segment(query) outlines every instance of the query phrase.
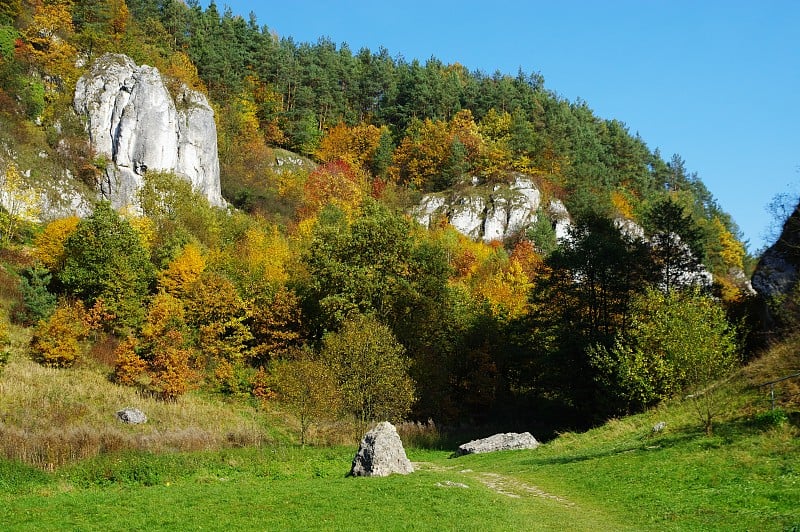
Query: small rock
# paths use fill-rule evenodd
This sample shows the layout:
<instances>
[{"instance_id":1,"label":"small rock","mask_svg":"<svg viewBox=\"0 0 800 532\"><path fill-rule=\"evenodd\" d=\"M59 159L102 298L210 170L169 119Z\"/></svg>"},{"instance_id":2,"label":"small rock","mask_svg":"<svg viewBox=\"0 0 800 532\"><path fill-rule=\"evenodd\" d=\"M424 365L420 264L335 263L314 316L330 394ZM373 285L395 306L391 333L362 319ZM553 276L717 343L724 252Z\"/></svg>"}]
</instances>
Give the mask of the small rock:
<instances>
[{"instance_id":1,"label":"small rock","mask_svg":"<svg viewBox=\"0 0 800 532\"><path fill-rule=\"evenodd\" d=\"M350 475L355 476L387 476L393 473L405 474L412 473L414 469L405 452L399 436L394 426L388 422L382 422L365 434L361 441L359 449L353 460Z\"/></svg>"},{"instance_id":2,"label":"small rock","mask_svg":"<svg viewBox=\"0 0 800 532\"><path fill-rule=\"evenodd\" d=\"M116 415L120 421L129 424L141 424L147 422L147 418L145 414L140 410L136 408L132 408L128 407L130 408L125 408L116 412Z\"/></svg>"},{"instance_id":3,"label":"small rock","mask_svg":"<svg viewBox=\"0 0 800 532\"><path fill-rule=\"evenodd\" d=\"M666 426L666 422L662 421L661 421L657 423L652 427L652 432L654 433L658 433L663 431L664 430Z\"/></svg>"},{"instance_id":4,"label":"small rock","mask_svg":"<svg viewBox=\"0 0 800 532\"><path fill-rule=\"evenodd\" d=\"M463 488L467 489L470 487L468 485L458 482L449 481L445 481L443 482L437 482L436 485L438 487L452 487Z\"/></svg>"},{"instance_id":5,"label":"small rock","mask_svg":"<svg viewBox=\"0 0 800 532\"><path fill-rule=\"evenodd\" d=\"M459 446L455 453L455 456L492 452L505 450L534 449L539 446L539 442L528 432L522 433L501 433L482 439L474 440Z\"/></svg>"}]
</instances>

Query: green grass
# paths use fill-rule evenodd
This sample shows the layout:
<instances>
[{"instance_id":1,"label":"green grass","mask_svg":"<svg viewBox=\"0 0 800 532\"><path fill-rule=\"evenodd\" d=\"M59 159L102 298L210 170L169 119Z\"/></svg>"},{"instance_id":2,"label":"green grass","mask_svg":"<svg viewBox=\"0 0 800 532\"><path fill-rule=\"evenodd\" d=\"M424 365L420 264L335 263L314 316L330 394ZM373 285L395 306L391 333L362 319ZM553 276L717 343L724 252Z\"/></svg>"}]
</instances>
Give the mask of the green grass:
<instances>
[{"instance_id":1,"label":"green grass","mask_svg":"<svg viewBox=\"0 0 800 532\"><path fill-rule=\"evenodd\" d=\"M166 454L129 453L94 457L50 473L6 462L0 466L0 520L8 530L120 530L133 529L188 530L195 529L286 530L791 530L800 524L800 440L797 427L789 423L766 425L756 418L733 419L718 426L716 436L708 437L692 424L679 425L688 412L681 406L615 421L583 434L567 434L533 451L520 451L450 458L450 452L409 450L409 457L421 466L412 475L383 478L344 478L356 449L349 447L306 447L283 445L265 448ZM656 435L649 433L654 420L667 419L667 431Z\"/></svg>"}]
</instances>

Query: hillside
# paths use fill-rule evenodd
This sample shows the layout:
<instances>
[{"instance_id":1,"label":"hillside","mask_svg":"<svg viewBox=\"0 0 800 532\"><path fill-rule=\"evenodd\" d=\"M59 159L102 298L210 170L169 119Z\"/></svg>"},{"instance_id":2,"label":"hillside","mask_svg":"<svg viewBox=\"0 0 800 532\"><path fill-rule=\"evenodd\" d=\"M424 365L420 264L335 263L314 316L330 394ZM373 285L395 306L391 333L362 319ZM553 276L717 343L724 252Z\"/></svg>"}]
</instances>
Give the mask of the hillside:
<instances>
[{"instance_id":1,"label":"hillside","mask_svg":"<svg viewBox=\"0 0 800 532\"><path fill-rule=\"evenodd\" d=\"M541 75L469 72L460 65L392 58L387 50L353 52L321 38L315 45L277 38L251 20L196 3L106 0L67 3L11 2L0 7L0 238L0 326L12 357L5 374L21 380L41 365L53 379L83 379L91 371L111 396L144 397L159 408L206 400L279 411L299 435L324 442L347 438L377 419L428 421L473 429L529 427L542 437L595 426L615 416L644 411L672 398L701 393L712 398L716 384L755 356L756 317L747 275L750 263L735 223L678 154L666 160L617 120L597 117L586 102L569 102L545 86ZM41 441L43 431L6 412L4 429L32 442ZM717 413L709 411L703 426L711 435ZM261 441L265 434L247 429L246 441ZM139 448L140 440L114 435L128 446ZM217 433L199 438L226 445Z\"/></svg>"}]
</instances>

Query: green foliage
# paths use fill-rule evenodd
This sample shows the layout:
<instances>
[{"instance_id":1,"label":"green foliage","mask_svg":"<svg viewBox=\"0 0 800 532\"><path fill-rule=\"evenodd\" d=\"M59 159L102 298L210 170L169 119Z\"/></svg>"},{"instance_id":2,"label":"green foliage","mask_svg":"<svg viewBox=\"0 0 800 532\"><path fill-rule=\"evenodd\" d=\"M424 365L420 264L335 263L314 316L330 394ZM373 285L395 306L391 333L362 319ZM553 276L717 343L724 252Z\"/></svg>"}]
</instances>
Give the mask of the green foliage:
<instances>
[{"instance_id":1,"label":"green foliage","mask_svg":"<svg viewBox=\"0 0 800 532\"><path fill-rule=\"evenodd\" d=\"M58 277L67 292L80 298L90 305L99 299L103 300L108 310L115 316L114 323L117 328L136 327L144 316L144 300L155 280L154 269L139 236L127 221L119 216L107 202L100 202L92 215L79 223L76 229L66 240L64 246L65 255L64 266Z\"/></svg>"},{"instance_id":2,"label":"green foliage","mask_svg":"<svg viewBox=\"0 0 800 532\"><path fill-rule=\"evenodd\" d=\"M408 375L409 361L390 329L372 317L357 315L347 320L339 332L329 333L324 337L319 355L321 362L331 370L341 392L345 411L357 421L358 435L362 434L370 422L383 420L398 421L410 411L414 398L414 385Z\"/></svg>"},{"instance_id":3,"label":"green foliage","mask_svg":"<svg viewBox=\"0 0 800 532\"><path fill-rule=\"evenodd\" d=\"M644 228L650 235L652 251L655 264L660 268L663 277L662 282L668 291L683 284L682 280L700 272L703 266L704 250L704 236L690 214L670 196L657 199L651 206L644 217Z\"/></svg>"},{"instance_id":4,"label":"green foliage","mask_svg":"<svg viewBox=\"0 0 800 532\"><path fill-rule=\"evenodd\" d=\"M20 279L20 290L24 306L17 313L17 319L27 324L34 324L49 317L55 308L57 299L56 295L49 291L49 287L52 277L50 271L38 264L22 272Z\"/></svg>"},{"instance_id":5,"label":"green foliage","mask_svg":"<svg viewBox=\"0 0 800 532\"><path fill-rule=\"evenodd\" d=\"M550 218L544 210L540 208L536 214L536 221L528 229L526 233L527 238L533 242L538 252L544 257L549 256L557 247L557 242L555 229Z\"/></svg>"},{"instance_id":6,"label":"green foliage","mask_svg":"<svg viewBox=\"0 0 800 532\"><path fill-rule=\"evenodd\" d=\"M296 416L300 425L300 441L303 446L307 441L309 428L313 424L326 419L336 419L340 412L342 397L335 374L336 369L318 360L312 360L305 355L291 360L278 361L270 368L273 386L284 407Z\"/></svg>"},{"instance_id":7,"label":"green foliage","mask_svg":"<svg viewBox=\"0 0 800 532\"><path fill-rule=\"evenodd\" d=\"M593 353L593 364L600 369L601 380L609 393L624 401L628 407L638 410L680 393L691 394L703 417L703 423L709 432L718 405L714 403L715 385L735 368L739 360L736 331L728 322L723 308L711 298L695 292L665 292L651 290L634 301L631 324L626 333L619 335L612 349L596 348Z\"/></svg>"}]
</instances>

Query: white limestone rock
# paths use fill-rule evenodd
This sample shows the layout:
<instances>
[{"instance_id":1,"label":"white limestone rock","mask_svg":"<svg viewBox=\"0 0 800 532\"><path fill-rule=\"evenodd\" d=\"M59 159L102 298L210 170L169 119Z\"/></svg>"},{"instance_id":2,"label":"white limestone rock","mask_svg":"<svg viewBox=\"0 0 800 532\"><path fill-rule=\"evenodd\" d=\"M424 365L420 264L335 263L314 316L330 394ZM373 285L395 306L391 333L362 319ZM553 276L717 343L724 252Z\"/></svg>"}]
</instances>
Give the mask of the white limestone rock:
<instances>
[{"instance_id":1,"label":"white limestone rock","mask_svg":"<svg viewBox=\"0 0 800 532\"><path fill-rule=\"evenodd\" d=\"M189 180L195 189L204 194L212 205L224 206L220 188L216 130L212 110L205 96L184 86L179 91L176 102L170 94L158 70L145 65L137 66L131 58L120 54L106 54L94 62L90 69L77 82L73 104L77 113L85 118L92 148L109 161L99 191L117 207L135 204L135 195L142 186L144 173L149 170L171 171Z\"/></svg>"},{"instance_id":2,"label":"white limestone rock","mask_svg":"<svg viewBox=\"0 0 800 532\"><path fill-rule=\"evenodd\" d=\"M483 184L476 178L471 178L469 184L445 193L425 194L414 212L416 219L422 224L429 227L443 217L457 230L467 236L487 242L506 239L523 230L535 221L536 213L540 206L541 196L540 192L530 178L522 174L513 174L513 180L508 184Z\"/></svg>"},{"instance_id":3,"label":"white limestone rock","mask_svg":"<svg viewBox=\"0 0 800 532\"><path fill-rule=\"evenodd\" d=\"M508 450L535 449L541 444L528 432L523 433L499 433L486 438L471 441L459 446L455 453L456 457L468 454L476 454Z\"/></svg>"},{"instance_id":4,"label":"white limestone rock","mask_svg":"<svg viewBox=\"0 0 800 532\"><path fill-rule=\"evenodd\" d=\"M365 434L361 441L359 450L353 459L350 476L372 476L383 477L394 473L403 474L408 474L414 471L413 465L407 457L395 426L388 422L382 422Z\"/></svg>"}]
</instances>

